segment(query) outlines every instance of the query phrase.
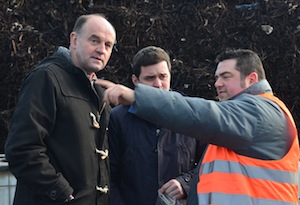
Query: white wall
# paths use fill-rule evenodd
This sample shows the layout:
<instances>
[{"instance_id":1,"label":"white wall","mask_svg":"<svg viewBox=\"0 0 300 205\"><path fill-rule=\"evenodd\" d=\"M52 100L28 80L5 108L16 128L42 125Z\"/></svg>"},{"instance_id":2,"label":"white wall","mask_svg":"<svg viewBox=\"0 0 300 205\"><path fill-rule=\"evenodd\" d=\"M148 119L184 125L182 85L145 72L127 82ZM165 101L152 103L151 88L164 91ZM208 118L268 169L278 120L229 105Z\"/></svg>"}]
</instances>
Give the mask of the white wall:
<instances>
[{"instance_id":1,"label":"white wall","mask_svg":"<svg viewBox=\"0 0 300 205\"><path fill-rule=\"evenodd\" d=\"M11 205L13 204L14 192L15 194L16 181L15 177L11 174L8 168L8 164L5 160L5 158L4 154L0 154L0 205Z\"/></svg>"}]
</instances>

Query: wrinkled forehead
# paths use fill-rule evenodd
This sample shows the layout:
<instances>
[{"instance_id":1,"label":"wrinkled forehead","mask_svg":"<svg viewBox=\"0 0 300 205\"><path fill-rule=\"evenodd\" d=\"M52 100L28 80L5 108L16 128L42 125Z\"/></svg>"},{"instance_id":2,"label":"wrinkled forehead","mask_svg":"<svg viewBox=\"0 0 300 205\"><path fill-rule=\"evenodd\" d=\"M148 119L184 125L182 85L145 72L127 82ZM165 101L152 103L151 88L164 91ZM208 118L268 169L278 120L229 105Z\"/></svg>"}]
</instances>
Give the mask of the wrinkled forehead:
<instances>
[{"instance_id":1,"label":"wrinkled forehead","mask_svg":"<svg viewBox=\"0 0 300 205\"><path fill-rule=\"evenodd\" d=\"M145 66L141 66L141 74L149 73L156 74L170 74L170 69L169 71L168 65L166 61L161 61L161 62L150 65Z\"/></svg>"},{"instance_id":2,"label":"wrinkled forehead","mask_svg":"<svg viewBox=\"0 0 300 205\"><path fill-rule=\"evenodd\" d=\"M116 33L114 27L105 19L101 17L97 16L94 16L89 18L83 27L81 33L86 36L96 36L107 39L108 41L112 41L114 44L116 37Z\"/></svg>"}]
</instances>

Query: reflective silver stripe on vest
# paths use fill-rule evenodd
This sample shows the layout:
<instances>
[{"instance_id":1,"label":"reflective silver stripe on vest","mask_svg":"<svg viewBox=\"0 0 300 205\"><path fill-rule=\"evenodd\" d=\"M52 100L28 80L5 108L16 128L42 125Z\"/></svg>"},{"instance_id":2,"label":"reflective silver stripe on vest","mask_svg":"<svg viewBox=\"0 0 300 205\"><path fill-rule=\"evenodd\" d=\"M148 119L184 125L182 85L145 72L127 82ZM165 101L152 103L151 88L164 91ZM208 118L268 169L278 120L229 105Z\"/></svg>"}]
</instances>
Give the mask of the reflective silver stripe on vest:
<instances>
[{"instance_id":1,"label":"reflective silver stripe on vest","mask_svg":"<svg viewBox=\"0 0 300 205\"><path fill-rule=\"evenodd\" d=\"M296 185L297 183L298 178L297 174L298 173L279 170L268 169L268 168L257 167L246 165L240 164L239 162L235 162L220 160L216 160L212 162L205 162L202 166L200 170L200 174L208 174L212 172L234 173L237 173L242 174L248 177L253 178L265 180L271 180L275 182L282 182Z\"/></svg>"},{"instance_id":2,"label":"reflective silver stripe on vest","mask_svg":"<svg viewBox=\"0 0 300 205\"><path fill-rule=\"evenodd\" d=\"M201 205L215 204L222 205L272 205L298 205L298 203L285 202L283 201L265 199L251 198L250 196L244 195L238 195L215 193L208 194L200 193L202 194L198 194L198 204Z\"/></svg>"}]
</instances>

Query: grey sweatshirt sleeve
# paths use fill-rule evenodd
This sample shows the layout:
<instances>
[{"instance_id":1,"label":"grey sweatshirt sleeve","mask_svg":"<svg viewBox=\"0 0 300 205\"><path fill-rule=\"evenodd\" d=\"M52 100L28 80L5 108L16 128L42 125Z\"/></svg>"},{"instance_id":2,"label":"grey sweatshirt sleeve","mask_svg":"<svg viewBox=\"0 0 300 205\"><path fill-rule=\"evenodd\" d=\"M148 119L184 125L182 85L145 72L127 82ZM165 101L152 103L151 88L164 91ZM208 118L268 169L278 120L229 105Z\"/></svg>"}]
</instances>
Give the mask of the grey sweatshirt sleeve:
<instances>
[{"instance_id":1,"label":"grey sweatshirt sleeve","mask_svg":"<svg viewBox=\"0 0 300 205\"><path fill-rule=\"evenodd\" d=\"M274 126L277 127L276 130L284 130L285 124L283 121L284 116L280 108L259 96L245 94L234 100L230 100L222 102L218 102L201 98L191 97L185 97L176 92L159 90L151 87L139 84L135 89L135 95L134 112L140 117L151 122L174 131L180 133L193 137L204 143L209 143L229 148L233 150L239 150L257 143L261 146L261 140L272 133L272 137L277 136L282 139L282 133L278 133L274 132ZM259 146L257 149L261 149Z\"/></svg>"}]
</instances>

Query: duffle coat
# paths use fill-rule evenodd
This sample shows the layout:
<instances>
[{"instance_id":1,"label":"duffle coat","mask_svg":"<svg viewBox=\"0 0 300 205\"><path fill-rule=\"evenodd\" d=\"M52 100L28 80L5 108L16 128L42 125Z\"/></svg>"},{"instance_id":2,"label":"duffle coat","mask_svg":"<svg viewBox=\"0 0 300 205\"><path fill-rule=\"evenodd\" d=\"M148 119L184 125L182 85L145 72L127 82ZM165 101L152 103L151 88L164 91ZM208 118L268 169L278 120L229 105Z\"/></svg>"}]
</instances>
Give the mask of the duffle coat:
<instances>
[{"instance_id":1,"label":"duffle coat","mask_svg":"<svg viewBox=\"0 0 300 205\"><path fill-rule=\"evenodd\" d=\"M17 179L17 183L14 201L14 205L54 205L63 204L71 193L76 198L69 204L80 205L104 205L108 203L109 170L108 151L108 143L106 133L110 110L109 106L103 106L101 88L94 87L83 71L72 64L64 48L49 58L42 61L25 80L20 91L19 101L12 119L5 147L5 153L11 171Z\"/></svg>"}]
</instances>

